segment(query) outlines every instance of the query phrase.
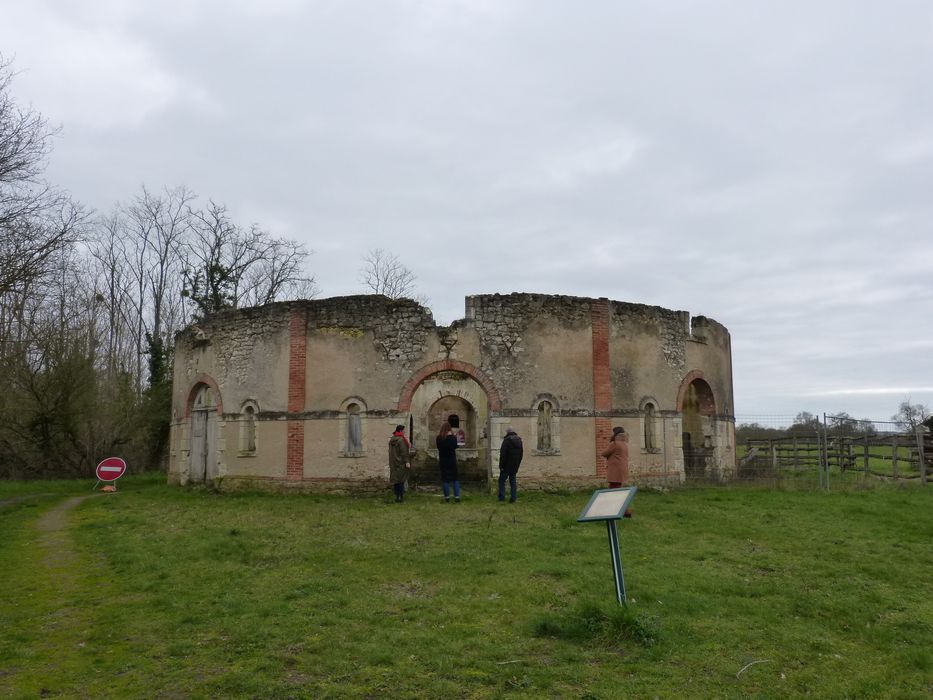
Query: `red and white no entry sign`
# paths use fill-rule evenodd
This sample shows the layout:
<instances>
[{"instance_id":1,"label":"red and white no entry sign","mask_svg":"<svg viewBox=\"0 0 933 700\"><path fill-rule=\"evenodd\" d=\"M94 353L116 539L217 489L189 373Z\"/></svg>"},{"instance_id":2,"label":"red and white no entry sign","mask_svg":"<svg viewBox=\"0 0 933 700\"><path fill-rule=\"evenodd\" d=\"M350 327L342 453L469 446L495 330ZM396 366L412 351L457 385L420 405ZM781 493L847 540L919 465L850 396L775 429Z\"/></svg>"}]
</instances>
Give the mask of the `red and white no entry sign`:
<instances>
[{"instance_id":1,"label":"red and white no entry sign","mask_svg":"<svg viewBox=\"0 0 933 700\"><path fill-rule=\"evenodd\" d=\"M125 473L127 466L124 460L118 457L110 457L100 462L96 469L97 478L101 481L114 481Z\"/></svg>"}]
</instances>

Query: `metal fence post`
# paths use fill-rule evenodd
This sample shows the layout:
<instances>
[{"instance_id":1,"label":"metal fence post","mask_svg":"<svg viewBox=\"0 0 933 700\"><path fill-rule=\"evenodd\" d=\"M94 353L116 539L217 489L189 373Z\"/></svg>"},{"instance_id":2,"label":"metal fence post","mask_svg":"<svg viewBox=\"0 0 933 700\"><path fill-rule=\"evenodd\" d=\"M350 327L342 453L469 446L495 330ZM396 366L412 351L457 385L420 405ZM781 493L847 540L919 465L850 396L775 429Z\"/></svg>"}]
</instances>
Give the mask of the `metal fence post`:
<instances>
[{"instance_id":1,"label":"metal fence post","mask_svg":"<svg viewBox=\"0 0 933 700\"><path fill-rule=\"evenodd\" d=\"M920 477L921 484L925 486L927 483L927 477L926 462L924 450L924 439L922 429L923 428L919 427L916 430L916 437L918 445L918 453Z\"/></svg>"},{"instance_id":2,"label":"metal fence post","mask_svg":"<svg viewBox=\"0 0 933 700\"><path fill-rule=\"evenodd\" d=\"M823 418L823 442L821 456L821 466L820 485L823 486L823 472L825 472L825 488L829 490L829 475L830 471L829 462L828 435L828 418L826 413L824 411Z\"/></svg>"}]
</instances>

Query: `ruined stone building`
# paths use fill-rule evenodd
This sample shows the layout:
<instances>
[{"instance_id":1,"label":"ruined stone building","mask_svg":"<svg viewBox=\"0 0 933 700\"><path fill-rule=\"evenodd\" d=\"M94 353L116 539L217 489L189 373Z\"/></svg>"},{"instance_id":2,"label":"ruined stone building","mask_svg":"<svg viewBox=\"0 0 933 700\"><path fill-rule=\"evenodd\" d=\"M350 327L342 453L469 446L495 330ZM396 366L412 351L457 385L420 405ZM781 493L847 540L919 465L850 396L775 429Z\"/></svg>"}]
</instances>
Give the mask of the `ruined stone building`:
<instances>
[{"instance_id":1,"label":"ruined stone building","mask_svg":"<svg viewBox=\"0 0 933 700\"><path fill-rule=\"evenodd\" d=\"M286 302L221 312L180 333L176 340L170 447L170 480L180 483L210 481L224 486L264 484L318 490L354 490L385 487L387 476L387 442L396 423L406 424L413 446L413 486L438 483L434 437L443 421L456 423L462 480L482 482L497 474L498 448L508 424L524 439L525 456L520 473L522 487L604 485L605 463L599 455L617 424L629 432L632 477L636 483L677 482L696 476L727 478L735 471L731 340L727 329L713 320L663 308L608 300L532 294L468 296L465 317L446 328L435 325L431 312L414 301L362 296Z\"/></svg>"}]
</instances>

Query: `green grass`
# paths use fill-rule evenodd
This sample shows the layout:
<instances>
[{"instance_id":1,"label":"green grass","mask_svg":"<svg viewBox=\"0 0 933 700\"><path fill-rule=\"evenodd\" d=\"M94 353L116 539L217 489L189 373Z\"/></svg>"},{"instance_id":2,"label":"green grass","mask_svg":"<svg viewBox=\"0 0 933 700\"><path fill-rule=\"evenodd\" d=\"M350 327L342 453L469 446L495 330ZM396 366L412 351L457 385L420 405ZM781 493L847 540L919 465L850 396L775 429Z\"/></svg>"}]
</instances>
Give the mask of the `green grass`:
<instances>
[{"instance_id":1,"label":"green grass","mask_svg":"<svg viewBox=\"0 0 933 700\"><path fill-rule=\"evenodd\" d=\"M575 522L589 494L524 494L516 505L500 505L486 494L468 493L462 505L442 504L436 496L414 495L400 507L386 499L258 494L223 494L164 486L153 478L125 478L116 493L89 498L70 514L71 545L37 533L36 523L64 495L86 495L93 484L0 485L0 498L24 499L0 509L0 697L184 697L433 698L928 697L933 690L933 614L929 586L933 562L930 522L933 489L883 487L832 493L729 487L637 494L634 518L618 526L630 605L622 610L615 602L605 526ZM58 495L25 499L31 491Z\"/></svg>"}]
</instances>

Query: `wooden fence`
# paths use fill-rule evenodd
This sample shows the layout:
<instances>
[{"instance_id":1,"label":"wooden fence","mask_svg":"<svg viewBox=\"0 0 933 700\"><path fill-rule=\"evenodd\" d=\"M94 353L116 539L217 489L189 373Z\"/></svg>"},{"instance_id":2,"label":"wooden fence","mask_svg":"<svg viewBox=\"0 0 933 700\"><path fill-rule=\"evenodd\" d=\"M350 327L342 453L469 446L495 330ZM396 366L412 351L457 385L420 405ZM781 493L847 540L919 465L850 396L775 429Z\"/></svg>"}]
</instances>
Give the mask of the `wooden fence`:
<instances>
[{"instance_id":1,"label":"wooden fence","mask_svg":"<svg viewBox=\"0 0 933 700\"><path fill-rule=\"evenodd\" d=\"M815 434L811 436L800 436L769 439L751 439L746 441L744 451L740 448L738 457L739 475L761 474L764 470L777 474L785 470L793 472L818 472L844 474L853 472L868 478L899 481L917 480L923 484L927 484L928 474L933 467L933 434L896 434L848 436Z\"/></svg>"}]
</instances>

